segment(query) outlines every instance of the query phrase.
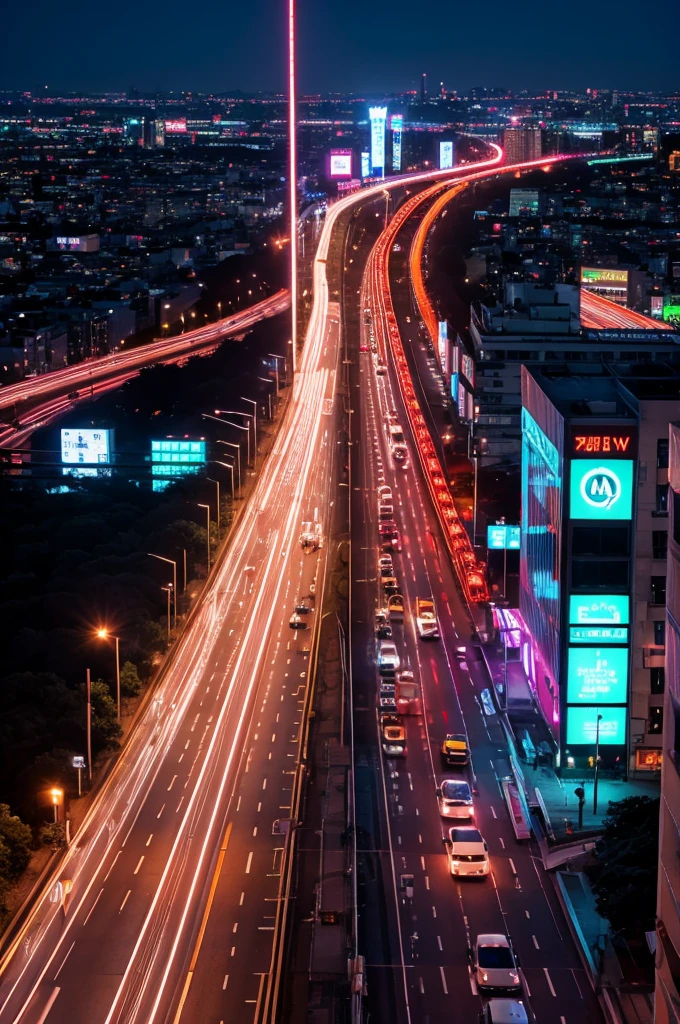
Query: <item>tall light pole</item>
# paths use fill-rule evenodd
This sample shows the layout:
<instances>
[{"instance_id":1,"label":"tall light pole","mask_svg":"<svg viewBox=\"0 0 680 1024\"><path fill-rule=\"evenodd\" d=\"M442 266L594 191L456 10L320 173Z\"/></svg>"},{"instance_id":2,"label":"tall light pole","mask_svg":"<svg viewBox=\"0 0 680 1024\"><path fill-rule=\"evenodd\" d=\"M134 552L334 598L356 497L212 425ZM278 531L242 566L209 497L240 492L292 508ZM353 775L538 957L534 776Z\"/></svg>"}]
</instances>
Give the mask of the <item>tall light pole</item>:
<instances>
[{"instance_id":1,"label":"tall light pole","mask_svg":"<svg viewBox=\"0 0 680 1024\"><path fill-rule=\"evenodd\" d=\"M152 553L147 553L149 557L151 557L172 564L173 568L173 626L176 627L177 613L177 562L172 559ZM186 585L186 571L185 573L185 587Z\"/></svg>"},{"instance_id":2,"label":"tall light pole","mask_svg":"<svg viewBox=\"0 0 680 1024\"><path fill-rule=\"evenodd\" d=\"M250 423L245 426L229 421L219 419L219 415L234 415L244 417L250 421L254 418L254 414L241 411L229 410L215 410L215 416L212 417L208 414L202 414L203 418L213 418L220 422L248 432L247 448L248 450L248 463L251 464L250 445Z\"/></svg>"},{"instance_id":3,"label":"tall light pole","mask_svg":"<svg viewBox=\"0 0 680 1024\"><path fill-rule=\"evenodd\" d=\"M220 513L220 488L219 481L206 477L207 481L213 483L216 487L216 494L217 506L216 523L219 532L221 518Z\"/></svg>"},{"instance_id":4,"label":"tall light pole","mask_svg":"<svg viewBox=\"0 0 680 1024\"><path fill-rule=\"evenodd\" d=\"M89 667L86 671L86 696L87 712L86 731L87 753L87 762L88 780L90 784L92 780L92 752L91 729L92 710L91 701L91 676Z\"/></svg>"},{"instance_id":5,"label":"tall light pole","mask_svg":"<svg viewBox=\"0 0 680 1024\"><path fill-rule=\"evenodd\" d=\"M64 795L63 790L56 788L51 789L51 794L54 817L54 824L58 823L59 819L59 807Z\"/></svg>"},{"instance_id":6,"label":"tall light pole","mask_svg":"<svg viewBox=\"0 0 680 1024\"><path fill-rule=\"evenodd\" d=\"M237 468L238 486L240 490L241 484L241 472L240 449L240 445L235 443L218 440L217 443L226 446L234 448L236 451Z\"/></svg>"},{"instance_id":7,"label":"tall light pole","mask_svg":"<svg viewBox=\"0 0 680 1024\"><path fill-rule=\"evenodd\" d=\"M97 631L97 637L101 639L111 639L115 641L115 656L116 678L116 692L117 720L120 725L121 719L121 697L120 674L119 639L119 637L111 634L104 626Z\"/></svg>"},{"instance_id":8,"label":"tall light pole","mask_svg":"<svg viewBox=\"0 0 680 1024\"><path fill-rule=\"evenodd\" d=\"M207 571L209 575L211 565L210 550L210 508L209 504L197 503L198 507L205 508L206 510L206 519L207 541Z\"/></svg>"},{"instance_id":9,"label":"tall light pole","mask_svg":"<svg viewBox=\"0 0 680 1024\"><path fill-rule=\"evenodd\" d=\"M232 504L234 500L234 467L233 463L231 464L223 462L219 460L214 460L215 464L219 465L229 470L231 475L231 492Z\"/></svg>"},{"instance_id":10,"label":"tall light pole","mask_svg":"<svg viewBox=\"0 0 680 1024\"><path fill-rule=\"evenodd\" d=\"M594 778L593 801L593 816L597 815L598 788L599 774L599 754L600 732L600 723L603 717L599 712L597 715L596 732L595 757L595 771Z\"/></svg>"},{"instance_id":11,"label":"tall light pole","mask_svg":"<svg viewBox=\"0 0 680 1024\"><path fill-rule=\"evenodd\" d=\"M272 420L272 408L271 393L268 392L267 396L268 400L268 405L269 419ZM267 378L258 376L258 380L271 384L272 382L271 378Z\"/></svg>"},{"instance_id":12,"label":"tall light pole","mask_svg":"<svg viewBox=\"0 0 680 1024\"><path fill-rule=\"evenodd\" d=\"M279 377L278 360L283 360L284 368L284 376L286 373L286 361L285 356L269 353L270 358L275 359L276 386L277 396L279 391Z\"/></svg>"},{"instance_id":13,"label":"tall light pole","mask_svg":"<svg viewBox=\"0 0 680 1024\"><path fill-rule=\"evenodd\" d=\"M170 639L171 631L171 592L173 588L171 583L166 586L160 588L167 592L167 630L168 640Z\"/></svg>"},{"instance_id":14,"label":"tall light pole","mask_svg":"<svg viewBox=\"0 0 680 1024\"><path fill-rule=\"evenodd\" d=\"M252 400L241 396L241 400L248 402L249 404L253 404L254 410L253 415L254 437L255 456L257 456L257 404L256 400Z\"/></svg>"},{"instance_id":15,"label":"tall light pole","mask_svg":"<svg viewBox=\"0 0 680 1024\"><path fill-rule=\"evenodd\" d=\"M288 0L288 15L289 113L289 188L291 256L291 340L293 376L296 370L297 326L297 157L296 134L296 76L295 53L295 0Z\"/></svg>"}]
</instances>

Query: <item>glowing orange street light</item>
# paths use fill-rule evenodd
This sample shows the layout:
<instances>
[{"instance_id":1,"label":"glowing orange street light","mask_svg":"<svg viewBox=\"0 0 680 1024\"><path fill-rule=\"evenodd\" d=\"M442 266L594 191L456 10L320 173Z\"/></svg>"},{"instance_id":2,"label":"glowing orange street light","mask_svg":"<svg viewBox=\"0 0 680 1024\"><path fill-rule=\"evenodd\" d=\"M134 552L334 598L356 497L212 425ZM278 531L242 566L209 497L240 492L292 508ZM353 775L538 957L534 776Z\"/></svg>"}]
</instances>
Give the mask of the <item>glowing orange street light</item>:
<instances>
[{"instance_id":1,"label":"glowing orange street light","mask_svg":"<svg viewBox=\"0 0 680 1024\"><path fill-rule=\"evenodd\" d=\"M99 639L107 640L110 639L115 641L116 686L117 720L120 725L121 720L121 700L120 677L119 637L115 636L109 632L107 628L101 627L96 634Z\"/></svg>"},{"instance_id":2,"label":"glowing orange street light","mask_svg":"<svg viewBox=\"0 0 680 1024\"><path fill-rule=\"evenodd\" d=\"M62 803L64 795L63 790L54 787L50 792L53 807L54 817L54 822L57 823L59 819L59 805Z\"/></svg>"}]
</instances>

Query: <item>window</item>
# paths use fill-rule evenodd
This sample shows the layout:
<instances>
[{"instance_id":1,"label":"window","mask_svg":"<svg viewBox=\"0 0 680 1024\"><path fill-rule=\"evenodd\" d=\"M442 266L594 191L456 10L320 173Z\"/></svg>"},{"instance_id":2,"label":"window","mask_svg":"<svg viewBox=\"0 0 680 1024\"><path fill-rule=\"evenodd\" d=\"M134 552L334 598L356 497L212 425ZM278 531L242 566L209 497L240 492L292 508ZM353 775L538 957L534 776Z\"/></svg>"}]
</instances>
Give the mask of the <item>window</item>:
<instances>
[{"instance_id":1,"label":"window","mask_svg":"<svg viewBox=\"0 0 680 1024\"><path fill-rule=\"evenodd\" d=\"M650 693L653 695L659 695L664 693L665 687L665 668L652 668L650 671Z\"/></svg>"},{"instance_id":2,"label":"window","mask_svg":"<svg viewBox=\"0 0 680 1024\"><path fill-rule=\"evenodd\" d=\"M654 636L654 645L660 647L665 647L665 637L666 621L665 620L658 620L653 622Z\"/></svg>"},{"instance_id":3,"label":"window","mask_svg":"<svg viewBox=\"0 0 680 1024\"><path fill-rule=\"evenodd\" d=\"M668 484L656 484L656 515L668 515L668 493L669 489Z\"/></svg>"},{"instance_id":4,"label":"window","mask_svg":"<svg viewBox=\"0 0 680 1024\"><path fill-rule=\"evenodd\" d=\"M648 734L661 734L663 731L663 707L661 706L649 708L649 717Z\"/></svg>"},{"instance_id":5,"label":"window","mask_svg":"<svg viewBox=\"0 0 680 1024\"><path fill-rule=\"evenodd\" d=\"M593 588L620 590L626 587L628 583L628 561L624 559L618 561L599 559L588 560L575 558L572 562L572 584L575 590L589 590Z\"/></svg>"},{"instance_id":6,"label":"window","mask_svg":"<svg viewBox=\"0 0 680 1024\"><path fill-rule=\"evenodd\" d=\"M572 533L572 556L590 555L628 558L630 554L630 532L627 526L620 527L604 526L575 526Z\"/></svg>"},{"instance_id":7,"label":"window","mask_svg":"<svg viewBox=\"0 0 680 1024\"><path fill-rule=\"evenodd\" d=\"M656 530L652 532L652 540L653 558L657 560L666 560L667 556L667 543L668 535L666 530Z\"/></svg>"},{"instance_id":8,"label":"window","mask_svg":"<svg viewBox=\"0 0 680 1024\"><path fill-rule=\"evenodd\" d=\"M657 440L657 469L669 469L669 438Z\"/></svg>"},{"instance_id":9,"label":"window","mask_svg":"<svg viewBox=\"0 0 680 1024\"><path fill-rule=\"evenodd\" d=\"M651 590L651 603L661 605L665 605L666 601L666 576L652 576L650 580Z\"/></svg>"}]
</instances>

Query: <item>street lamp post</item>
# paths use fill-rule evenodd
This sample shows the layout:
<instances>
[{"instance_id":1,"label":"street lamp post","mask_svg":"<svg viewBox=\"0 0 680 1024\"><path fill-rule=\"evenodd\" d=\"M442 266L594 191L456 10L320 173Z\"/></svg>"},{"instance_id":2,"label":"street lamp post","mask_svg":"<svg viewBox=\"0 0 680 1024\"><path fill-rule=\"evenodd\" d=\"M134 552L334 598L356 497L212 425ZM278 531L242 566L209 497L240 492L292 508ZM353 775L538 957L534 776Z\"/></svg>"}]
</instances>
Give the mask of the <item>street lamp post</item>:
<instances>
[{"instance_id":1,"label":"street lamp post","mask_svg":"<svg viewBox=\"0 0 680 1024\"><path fill-rule=\"evenodd\" d=\"M111 639L115 641L115 655L116 677L116 692L117 720L120 725L121 719L121 697L120 674L119 639L119 637L112 634L105 628L102 628L97 631L97 636L101 639Z\"/></svg>"},{"instance_id":2,"label":"street lamp post","mask_svg":"<svg viewBox=\"0 0 680 1024\"><path fill-rule=\"evenodd\" d=\"M64 794L62 789L54 788L51 791L54 819L55 825L59 820L59 806L63 799Z\"/></svg>"},{"instance_id":3,"label":"street lamp post","mask_svg":"<svg viewBox=\"0 0 680 1024\"><path fill-rule=\"evenodd\" d=\"M247 432L247 454L248 464L251 464L250 433L250 422L245 426L229 421L218 419L218 421ZM232 415L241 416L249 420L253 420L253 414L240 411L226 410L216 410L216 413L220 413L224 415ZM211 418L208 414L201 414L205 417Z\"/></svg>"},{"instance_id":4,"label":"street lamp post","mask_svg":"<svg viewBox=\"0 0 680 1024\"><path fill-rule=\"evenodd\" d=\"M268 403L268 407L269 419L272 420L272 408L271 393L267 393ZM266 378L260 376L259 375L257 379L270 384L272 383L271 378Z\"/></svg>"},{"instance_id":5,"label":"street lamp post","mask_svg":"<svg viewBox=\"0 0 680 1024\"><path fill-rule=\"evenodd\" d=\"M177 561L169 558L152 553L147 553L149 557L151 557L172 564L173 568L173 626L176 627L177 619ZM184 554L185 563L184 568L184 585L186 588L186 550Z\"/></svg>"},{"instance_id":6,"label":"street lamp post","mask_svg":"<svg viewBox=\"0 0 680 1024\"><path fill-rule=\"evenodd\" d=\"M91 720L92 716L91 699L91 676L89 667L86 671L86 694L87 712L86 731L87 753L87 760L88 782L91 783L92 779L92 754L91 731Z\"/></svg>"},{"instance_id":7,"label":"street lamp post","mask_svg":"<svg viewBox=\"0 0 680 1024\"><path fill-rule=\"evenodd\" d=\"M215 484L216 488L217 512L216 517L216 521L218 532L220 528L221 517L220 512L220 488L219 481L205 477L208 481Z\"/></svg>"},{"instance_id":8,"label":"street lamp post","mask_svg":"<svg viewBox=\"0 0 680 1024\"><path fill-rule=\"evenodd\" d=\"M168 584L167 586L161 587L162 590L167 592L167 630L168 640L170 639L171 631L171 600L172 584Z\"/></svg>"},{"instance_id":9,"label":"street lamp post","mask_svg":"<svg viewBox=\"0 0 680 1024\"><path fill-rule=\"evenodd\" d=\"M234 448L236 451L237 469L238 483L239 491L241 487L241 472L240 449L240 445L230 442L220 440L216 443L226 446Z\"/></svg>"},{"instance_id":10,"label":"street lamp post","mask_svg":"<svg viewBox=\"0 0 680 1024\"><path fill-rule=\"evenodd\" d=\"M246 398L241 395L241 400L245 401L253 405L254 409L253 416L254 438L255 456L257 456L257 401Z\"/></svg>"},{"instance_id":11,"label":"street lamp post","mask_svg":"<svg viewBox=\"0 0 680 1024\"><path fill-rule=\"evenodd\" d=\"M206 519L207 541L207 571L209 575L211 565L210 546L210 508L209 504L197 503L198 507L206 509Z\"/></svg>"},{"instance_id":12,"label":"street lamp post","mask_svg":"<svg viewBox=\"0 0 680 1024\"><path fill-rule=\"evenodd\" d=\"M287 371L287 367L286 360L285 356L269 353L270 358L274 359L275 361L276 386L277 394L278 396L280 379L279 376L278 361L283 360L284 374L285 375Z\"/></svg>"},{"instance_id":13,"label":"street lamp post","mask_svg":"<svg viewBox=\"0 0 680 1024\"><path fill-rule=\"evenodd\" d=\"M221 466L229 470L231 475L231 492L232 504L234 500L234 465L223 462L218 460L214 460L216 464Z\"/></svg>"},{"instance_id":14,"label":"street lamp post","mask_svg":"<svg viewBox=\"0 0 680 1024\"><path fill-rule=\"evenodd\" d=\"M597 715L595 753L595 769L594 778L593 801L593 816L597 815L598 792L599 770L599 754L600 732L600 723L603 717L599 712Z\"/></svg>"}]
</instances>

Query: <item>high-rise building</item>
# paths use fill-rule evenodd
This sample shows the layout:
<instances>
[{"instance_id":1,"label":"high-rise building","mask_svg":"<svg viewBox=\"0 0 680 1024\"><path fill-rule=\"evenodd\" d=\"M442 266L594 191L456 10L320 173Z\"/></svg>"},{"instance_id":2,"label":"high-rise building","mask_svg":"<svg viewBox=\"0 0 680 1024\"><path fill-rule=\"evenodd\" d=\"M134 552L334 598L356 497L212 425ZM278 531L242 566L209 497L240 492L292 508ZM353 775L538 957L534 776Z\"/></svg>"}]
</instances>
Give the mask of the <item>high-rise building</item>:
<instances>
[{"instance_id":1,"label":"high-rise building","mask_svg":"<svg viewBox=\"0 0 680 1024\"><path fill-rule=\"evenodd\" d=\"M403 114L396 114L391 116L390 121L390 127L392 134L392 169L393 173L401 171L402 163L402 146L403 118Z\"/></svg>"},{"instance_id":2,"label":"high-rise building","mask_svg":"<svg viewBox=\"0 0 680 1024\"><path fill-rule=\"evenodd\" d=\"M385 174L385 143L387 107L370 107L369 116L371 128L371 176L382 178Z\"/></svg>"},{"instance_id":3,"label":"high-rise building","mask_svg":"<svg viewBox=\"0 0 680 1024\"><path fill-rule=\"evenodd\" d=\"M540 159L543 154L542 149L542 130L538 127L530 126L520 127L506 127L504 134L503 145L506 163L511 164Z\"/></svg>"}]
</instances>

